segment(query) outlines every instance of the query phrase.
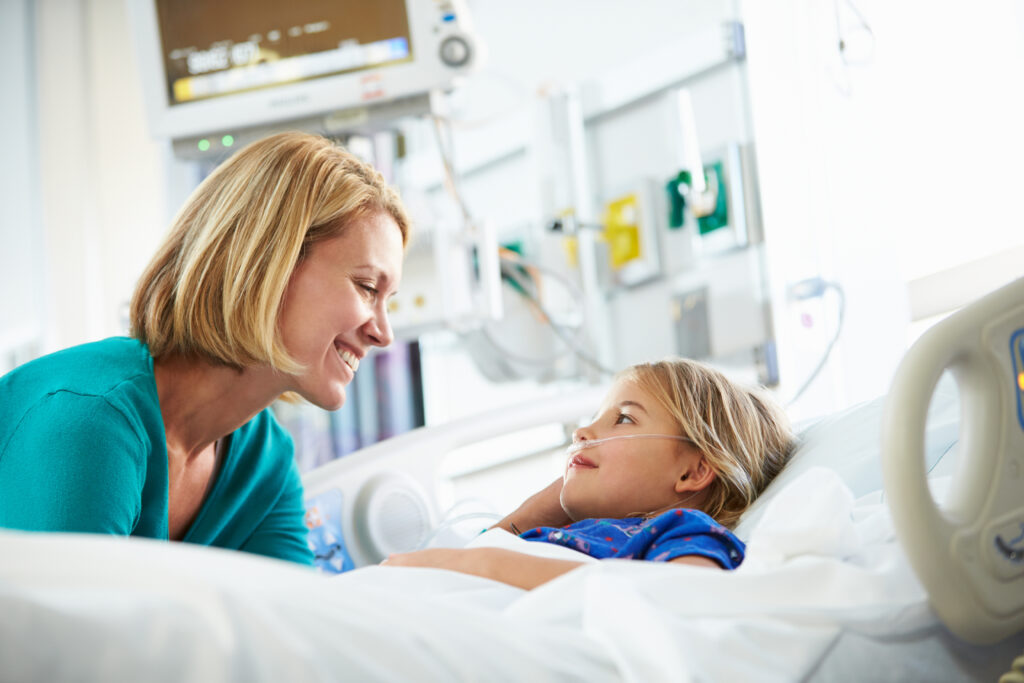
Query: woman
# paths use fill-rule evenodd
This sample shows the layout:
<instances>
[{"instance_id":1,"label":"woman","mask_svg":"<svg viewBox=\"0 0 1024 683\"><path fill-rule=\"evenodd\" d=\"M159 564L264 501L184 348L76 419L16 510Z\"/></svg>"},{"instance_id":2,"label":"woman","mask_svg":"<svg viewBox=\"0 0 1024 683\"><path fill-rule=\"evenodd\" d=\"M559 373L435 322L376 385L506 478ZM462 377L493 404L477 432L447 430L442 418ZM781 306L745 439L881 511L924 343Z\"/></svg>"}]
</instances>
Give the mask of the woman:
<instances>
[{"instance_id":1,"label":"woman","mask_svg":"<svg viewBox=\"0 0 1024 683\"><path fill-rule=\"evenodd\" d=\"M281 395L297 396L327 410L339 409L362 358L372 346L385 346L393 340L385 306L398 285L410 223L397 195L372 168L323 138L287 132L251 144L226 161L197 188L175 219L169 235L141 278L131 301L131 338L113 338L60 351L28 363L0 379L0 526L25 530L91 532L167 539L242 550L311 565L303 522L304 502L290 438L274 419L268 406Z\"/></svg>"},{"instance_id":2,"label":"woman","mask_svg":"<svg viewBox=\"0 0 1024 683\"><path fill-rule=\"evenodd\" d=\"M574 432L563 478L530 499L498 525L526 540L562 545L599 559L614 558L677 563L732 570L743 561L745 546L729 529L785 465L794 444L786 414L763 392L738 385L710 367L691 360L679 359L633 366L618 376L593 423ZM582 565L579 561L543 557L499 548L484 547L463 549L433 549L391 556L385 565L438 567L486 577L529 590Z\"/></svg>"}]
</instances>

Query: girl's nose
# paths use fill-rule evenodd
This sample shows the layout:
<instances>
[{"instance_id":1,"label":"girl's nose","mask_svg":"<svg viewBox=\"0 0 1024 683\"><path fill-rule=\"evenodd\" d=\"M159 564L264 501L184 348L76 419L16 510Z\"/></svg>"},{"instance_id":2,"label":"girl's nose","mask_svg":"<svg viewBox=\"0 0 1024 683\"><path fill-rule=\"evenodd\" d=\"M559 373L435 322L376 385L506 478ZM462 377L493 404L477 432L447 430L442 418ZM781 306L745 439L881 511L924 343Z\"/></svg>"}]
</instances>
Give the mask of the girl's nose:
<instances>
[{"instance_id":1,"label":"girl's nose","mask_svg":"<svg viewBox=\"0 0 1024 683\"><path fill-rule=\"evenodd\" d=\"M572 439L573 443L590 440L592 437L589 427L579 427L573 431L572 435Z\"/></svg>"}]
</instances>

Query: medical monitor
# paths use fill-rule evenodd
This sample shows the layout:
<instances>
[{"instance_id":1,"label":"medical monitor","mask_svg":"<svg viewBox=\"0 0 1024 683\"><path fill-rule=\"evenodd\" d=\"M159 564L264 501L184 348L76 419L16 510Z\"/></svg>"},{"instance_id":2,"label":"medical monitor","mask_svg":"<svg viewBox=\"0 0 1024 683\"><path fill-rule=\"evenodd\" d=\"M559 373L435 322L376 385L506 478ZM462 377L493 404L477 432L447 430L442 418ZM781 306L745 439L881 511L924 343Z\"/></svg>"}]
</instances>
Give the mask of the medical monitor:
<instances>
[{"instance_id":1,"label":"medical monitor","mask_svg":"<svg viewBox=\"0 0 1024 683\"><path fill-rule=\"evenodd\" d=\"M151 131L155 137L176 139L217 133L388 102L450 87L454 78L470 69L476 61L476 46L460 2L446 0L174 0L127 0L137 47Z\"/></svg>"}]
</instances>

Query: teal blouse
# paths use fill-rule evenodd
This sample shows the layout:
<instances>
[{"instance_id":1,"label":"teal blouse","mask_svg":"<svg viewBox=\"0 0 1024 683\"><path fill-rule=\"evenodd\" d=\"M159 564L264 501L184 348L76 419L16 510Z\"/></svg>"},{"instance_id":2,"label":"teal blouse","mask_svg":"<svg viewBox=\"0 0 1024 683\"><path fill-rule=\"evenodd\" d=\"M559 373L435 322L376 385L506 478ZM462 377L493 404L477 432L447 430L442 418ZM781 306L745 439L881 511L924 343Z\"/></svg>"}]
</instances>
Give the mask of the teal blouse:
<instances>
[{"instance_id":1,"label":"teal blouse","mask_svg":"<svg viewBox=\"0 0 1024 683\"><path fill-rule=\"evenodd\" d=\"M59 351L26 364L0 378L0 527L33 531L66 531L168 538L168 467L165 435L149 348L133 338L112 338ZM183 541L250 552L311 565L314 557L307 546L302 484L294 459L291 439L267 408L231 435L206 499Z\"/></svg>"}]
</instances>

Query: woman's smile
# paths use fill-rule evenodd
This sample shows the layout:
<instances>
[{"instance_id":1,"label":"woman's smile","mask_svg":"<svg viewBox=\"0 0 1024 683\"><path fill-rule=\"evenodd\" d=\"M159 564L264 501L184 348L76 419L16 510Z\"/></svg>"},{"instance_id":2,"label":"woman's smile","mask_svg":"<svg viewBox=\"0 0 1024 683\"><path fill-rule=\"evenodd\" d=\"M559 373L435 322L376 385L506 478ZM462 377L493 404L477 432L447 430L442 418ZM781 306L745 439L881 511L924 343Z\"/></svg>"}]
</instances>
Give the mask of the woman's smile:
<instances>
[{"instance_id":1,"label":"woman's smile","mask_svg":"<svg viewBox=\"0 0 1024 683\"><path fill-rule=\"evenodd\" d=\"M355 351L349 346L345 345L340 339L336 339L334 343L334 350L343 367L347 369L353 378L358 369L360 363L360 359L363 354Z\"/></svg>"},{"instance_id":2,"label":"woman's smile","mask_svg":"<svg viewBox=\"0 0 1024 683\"><path fill-rule=\"evenodd\" d=\"M342 361L352 370L353 374L358 370L359 362L359 358L352 352L346 349L338 349L338 354Z\"/></svg>"}]
</instances>

